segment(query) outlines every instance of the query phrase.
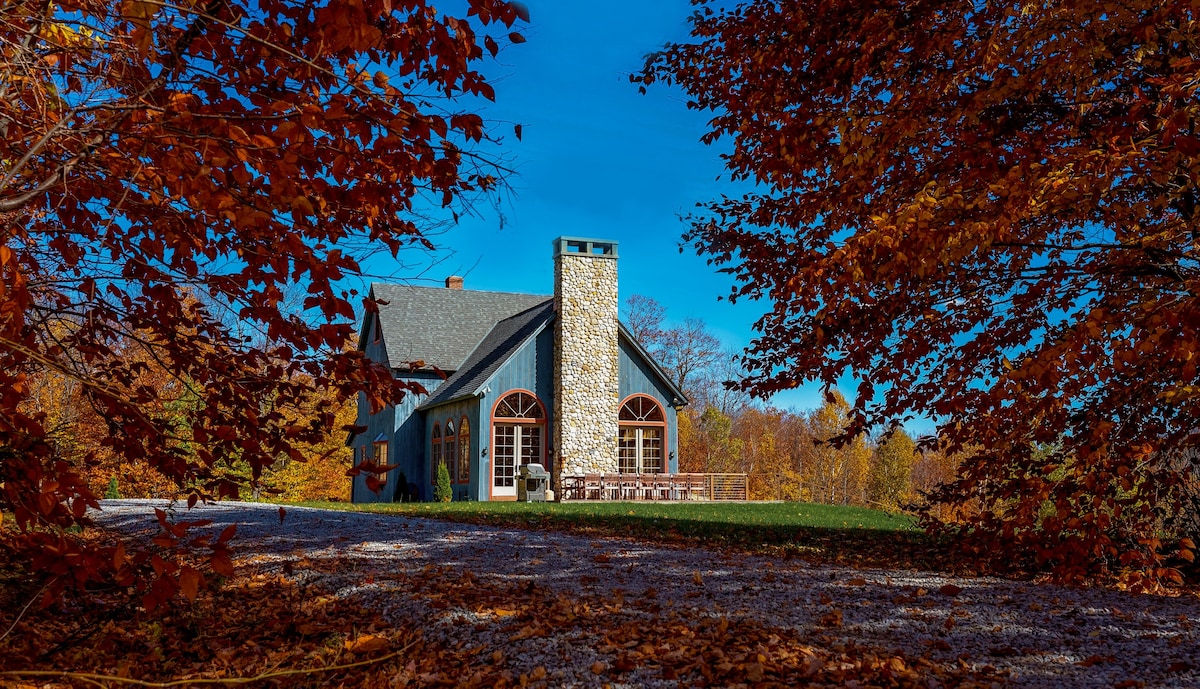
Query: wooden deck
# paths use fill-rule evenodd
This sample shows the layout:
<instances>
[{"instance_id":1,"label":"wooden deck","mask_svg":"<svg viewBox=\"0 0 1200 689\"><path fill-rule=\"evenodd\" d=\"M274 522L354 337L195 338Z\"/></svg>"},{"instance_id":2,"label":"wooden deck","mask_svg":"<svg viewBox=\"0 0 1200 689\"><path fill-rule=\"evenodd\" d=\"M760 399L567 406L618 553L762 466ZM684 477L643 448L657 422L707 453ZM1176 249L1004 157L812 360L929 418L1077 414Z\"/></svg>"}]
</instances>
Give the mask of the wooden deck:
<instances>
[{"instance_id":1,"label":"wooden deck","mask_svg":"<svg viewBox=\"0 0 1200 689\"><path fill-rule=\"evenodd\" d=\"M710 474L690 473L668 474L629 474L608 473L567 476L562 477L562 499L572 501L598 500L623 501L677 501L698 500L721 501L745 501L747 497L747 474Z\"/></svg>"}]
</instances>

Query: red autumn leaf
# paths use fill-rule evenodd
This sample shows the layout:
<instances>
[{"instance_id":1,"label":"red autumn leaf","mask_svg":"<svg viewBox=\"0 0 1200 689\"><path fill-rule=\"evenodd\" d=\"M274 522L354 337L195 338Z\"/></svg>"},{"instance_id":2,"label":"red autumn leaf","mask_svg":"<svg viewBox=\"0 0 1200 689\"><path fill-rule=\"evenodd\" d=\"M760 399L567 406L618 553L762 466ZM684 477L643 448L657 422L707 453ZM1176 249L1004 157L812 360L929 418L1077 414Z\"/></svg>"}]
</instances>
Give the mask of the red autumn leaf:
<instances>
[{"instance_id":1,"label":"red autumn leaf","mask_svg":"<svg viewBox=\"0 0 1200 689\"><path fill-rule=\"evenodd\" d=\"M954 459L945 483L934 485L923 519L931 530L957 539L959 551L1001 567L1051 567L1065 581L1140 571L1144 587L1175 579L1162 544L1150 538L1167 523L1186 528L1177 506L1193 501L1200 448L1200 328L1196 300L1200 185L1180 171L1194 169L1200 94L1193 61L1142 28L1151 16L1156 26L1193 26L1193 9L1152 0L1092 5L1064 22L1057 12L997 2L948 5L875 4L849 13L841 3L703 2L690 21L691 37L651 55L633 81L638 87L665 82L708 119L704 142L718 143L728 177L754 187L703 201L688 219L685 242L735 279L728 298L764 305L753 346L745 352L737 388L764 397L808 382L821 383L831 404L838 381L861 381L835 445L919 416L938 419L937 434L924 445Z\"/></svg>"},{"instance_id":2,"label":"red autumn leaf","mask_svg":"<svg viewBox=\"0 0 1200 689\"><path fill-rule=\"evenodd\" d=\"M361 655L375 653L385 650L389 647L389 641L383 636L365 635L351 641L347 640L344 644L346 650L352 653Z\"/></svg>"},{"instance_id":3,"label":"red autumn leaf","mask_svg":"<svg viewBox=\"0 0 1200 689\"><path fill-rule=\"evenodd\" d=\"M189 601L194 601L198 594L200 588L204 582L202 574L193 568L184 565L179 572L179 585L182 592Z\"/></svg>"},{"instance_id":4,"label":"red autumn leaf","mask_svg":"<svg viewBox=\"0 0 1200 689\"><path fill-rule=\"evenodd\" d=\"M231 577L234 573L233 563L228 554L225 550L221 549L216 551L210 556L209 561L210 566L216 573L226 577Z\"/></svg>"},{"instance_id":5,"label":"red autumn leaf","mask_svg":"<svg viewBox=\"0 0 1200 689\"><path fill-rule=\"evenodd\" d=\"M483 120L454 99L496 95L480 69L488 46L481 29L496 23L502 36L529 12L501 1L470 4L459 17L445 16L427 3L386 3L356 14L336 4L222 2L213 22L187 5L62 1L48 13L26 3L5 8L0 38L6 64L57 66L6 71L0 78L1 160L8 161L0 192L6 239L0 240L0 454L6 460L0 511L39 534L84 524L101 491L167 495L182 485L195 486L186 503L235 497L251 486L302 498L348 497L349 481L327 479L345 471L335 450L322 475L291 468L330 450L330 430L355 421L343 411L361 393L381 408L418 389L350 347L361 260L372 246L394 251L425 239L411 208L431 194L457 213L487 192L474 179L502 180L504 168L472 145L482 138ZM61 571L49 591L105 579L112 559L46 549L31 535L16 538L51 559L47 570ZM180 544L188 528L159 512L164 548L202 547L203 538ZM387 75L421 75L421 99L401 98ZM175 591L159 583L147 600L156 605ZM216 555L213 569L230 572L227 556ZM279 486L266 468L286 464ZM387 73L363 73L361 65L387 65ZM461 128L447 128L445 112L455 112ZM65 428L46 428L44 418L64 419ZM299 317L292 293L311 311ZM249 470L225 471L234 457Z\"/></svg>"}]
</instances>

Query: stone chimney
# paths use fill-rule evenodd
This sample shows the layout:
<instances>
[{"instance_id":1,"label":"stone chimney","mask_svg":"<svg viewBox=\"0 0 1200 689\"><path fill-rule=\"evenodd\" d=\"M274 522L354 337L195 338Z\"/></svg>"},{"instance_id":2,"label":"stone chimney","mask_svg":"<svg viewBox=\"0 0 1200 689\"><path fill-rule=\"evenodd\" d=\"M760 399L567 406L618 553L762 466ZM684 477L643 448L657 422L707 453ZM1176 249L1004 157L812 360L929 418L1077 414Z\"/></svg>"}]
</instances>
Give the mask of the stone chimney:
<instances>
[{"instance_id":1,"label":"stone chimney","mask_svg":"<svg viewBox=\"0 0 1200 689\"><path fill-rule=\"evenodd\" d=\"M451 276L446 278L445 282L445 286L447 289L460 290L464 290L464 278L459 276Z\"/></svg>"},{"instance_id":2,"label":"stone chimney","mask_svg":"<svg viewBox=\"0 0 1200 689\"><path fill-rule=\"evenodd\" d=\"M558 460L554 467L556 485L566 475L617 471L619 382L617 259L617 241L561 237L554 241L555 280L554 301L557 314L554 329L554 347L555 351L553 445Z\"/></svg>"}]
</instances>

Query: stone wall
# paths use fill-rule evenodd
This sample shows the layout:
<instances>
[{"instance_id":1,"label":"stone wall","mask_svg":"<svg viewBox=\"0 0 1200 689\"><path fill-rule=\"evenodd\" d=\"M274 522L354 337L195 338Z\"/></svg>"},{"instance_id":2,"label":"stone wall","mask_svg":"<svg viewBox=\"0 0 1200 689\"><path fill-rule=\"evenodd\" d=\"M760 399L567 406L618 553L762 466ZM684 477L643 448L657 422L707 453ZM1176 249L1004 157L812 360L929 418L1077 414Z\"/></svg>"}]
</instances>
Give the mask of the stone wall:
<instances>
[{"instance_id":1,"label":"stone wall","mask_svg":"<svg viewBox=\"0 0 1200 689\"><path fill-rule=\"evenodd\" d=\"M618 471L617 447L619 388L618 308L616 242L561 238L555 241L555 301L556 307L553 446L557 454L555 484L565 475Z\"/></svg>"}]
</instances>

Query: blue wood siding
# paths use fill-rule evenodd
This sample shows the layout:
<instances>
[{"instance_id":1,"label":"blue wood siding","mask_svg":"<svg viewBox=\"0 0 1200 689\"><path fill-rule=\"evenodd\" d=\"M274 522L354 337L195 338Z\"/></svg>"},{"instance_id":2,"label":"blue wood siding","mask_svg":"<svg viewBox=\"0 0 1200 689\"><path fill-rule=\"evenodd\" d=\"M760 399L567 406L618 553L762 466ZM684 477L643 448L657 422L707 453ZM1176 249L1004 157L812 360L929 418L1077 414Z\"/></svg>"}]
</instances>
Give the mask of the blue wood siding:
<instances>
[{"instance_id":1,"label":"blue wood siding","mask_svg":"<svg viewBox=\"0 0 1200 689\"><path fill-rule=\"evenodd\" d=\"M553 332L551 328L544 328L515 352L489 379L484 388L487 392L479 406L479 449L477 453L477 472L473 466L473 476L478 475L482 479L477 487L473 486L475 499L487 501L491 477L490 444L492 437L491 416L494 405L508 392L519 389L534 392L543 405L546 415L543 443L544 450L549 448L553 435ZM548 455L545 459L547 470L552 471L550 459ZM484 455L479 453L485 448L489 451Z\"/></svg>"},{"instance_id":2,"label":"blue wood siding","mask_svg":"<svg viewBox=\"0 0 1200 689\"><path fill-rule=\"evenodd\" d=\"M456 483L452 485L455 500L478 500L478 486L482 484L486 489L486 484L481 479L478 467L479 463L480 450L478 437L480 424L479 419L479 399L469 398L460 401L438 406L423 413L423 442L426 447L424 454L427 459L430 455L428 447L432 441L433 425L438 424L444 433L447 420L452 422L457 437L463 417L467 419L470 425L470 474L468 484ZM422 468L423 494L427 494L427 499L432 499L433 495L434 474L431 464L427 460ZM457 456L452 460L457 462Z\"/></svg>"},{"instance_id":3,"label":"blue wood siding","mask_svg":"<svg viewBox=\"0 0 1200 689\"><path fill-rule=\"evenodd\" d=\"M653 397L662 405L667 423L667 432L668 472L678 472L677 411L671 404L673 400L673 393L639 352L622 337L620 341L619 380L620 397L622 402L631 395L644 394Z\"/></svg>"},{"instance_id":4,"label":"blue wood siding","mask_svg":"<svg viewBox=\"0 0 1200 689\"><path fill-rule=\"evenodd\" d=\"M403 472L405 481L421 486L420 475L429 473L425 459L424 424L420 414L414 410L427 396L410 392L396 407L388 407L373 415L369 415L364 395L360 395L357 425L366 425L367 431L356 436L352 444L357 462L361 457L362 447L371 445L378 436L383 435L388 438L388 463L397 465L396 469L389 472L387 485L377 494L367 489L364 474L353 479L351 499L355 502L393 502ZM396 376L398 380L420 384L431 394L444 382L441 377L431 373L414 373ZM423 499L427 499L432 494L427 489L421 493Z\"/></svg>"}]
</instances>

